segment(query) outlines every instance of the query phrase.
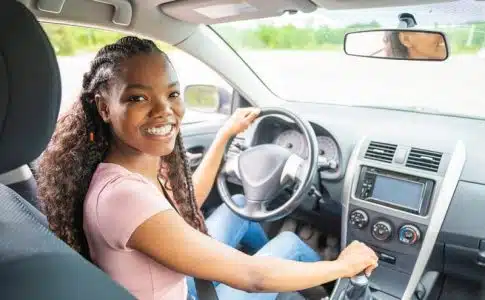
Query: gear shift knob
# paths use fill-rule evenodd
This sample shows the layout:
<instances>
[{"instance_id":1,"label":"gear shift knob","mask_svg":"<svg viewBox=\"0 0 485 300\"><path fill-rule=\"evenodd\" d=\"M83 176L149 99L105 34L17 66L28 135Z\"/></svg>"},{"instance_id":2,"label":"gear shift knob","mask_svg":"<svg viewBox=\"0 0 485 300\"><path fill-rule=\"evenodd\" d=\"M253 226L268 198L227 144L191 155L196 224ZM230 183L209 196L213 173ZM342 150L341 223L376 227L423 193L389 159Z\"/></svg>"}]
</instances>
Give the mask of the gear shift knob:
<instances>
[{"instance_id":1,"label":"gear shift knob","mask_svg":"<svg viewBox=\"0 0 485 300\"><path fill-rule=\"evenodd\" d=\"M350 281L353 286L360 287L365 287L367 286L369 282L367 276L363 273L359 273L361 274L356 275L350 279Z\"/></svg>"},{"instance_id":2,"label":"gear shift knob","mask_svg":"<svg viewBox=\"0 0 485 300\"><path fill-rule=\"evenodd\" d=\"M372 294L368 285L369 283L367 276L363 272L350 279L350 282L346 289L340 294L339 300L372 300Z\"/></svg>"}]
</instances>

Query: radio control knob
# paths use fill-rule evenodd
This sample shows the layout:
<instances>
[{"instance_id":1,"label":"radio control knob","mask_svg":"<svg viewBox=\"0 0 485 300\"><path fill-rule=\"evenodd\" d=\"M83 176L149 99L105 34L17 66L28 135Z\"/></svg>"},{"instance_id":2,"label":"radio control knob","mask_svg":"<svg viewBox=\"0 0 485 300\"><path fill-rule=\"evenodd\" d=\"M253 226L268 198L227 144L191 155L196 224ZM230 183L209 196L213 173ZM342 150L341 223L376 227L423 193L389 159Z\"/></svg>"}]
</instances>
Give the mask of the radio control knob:
<instances>
[{"instance_id":1,"label":"radio control knob","mask_svg":"<svg viewBox=\"0 0 485 300\"><path fill-rule=\"evenodd\" d=\"M365 228L368 224L369 222L369 218L366 212L362 211L364 210L357 209L352 212L350 216L350 223L354 228L361 229Z\"/></svg>"},{"instance_id":2,"label":"radio control knob","mask_svg":"<svg viewBox=\"0 0 485 300\"><path fill-rule=\"evenodd\" d=\"M381 241L385 241L391 238L393 229L391 223L387 221L378 221L372 226L372 230L371 232L373 237L378 240Z\"/></svg>"},{"instance_id":3,"label":"radio control knob","mask_svg":"<svg viewBox=\"0 0 485 300\"><path fill-rule=\"evenodd\" d=\"M405 225L400 228L399 233L399 241L404 244L411 245L413 245L417 243L420 239L421 235L420 231L416 226L412 225Z\"/></svg>"}]
</instances>

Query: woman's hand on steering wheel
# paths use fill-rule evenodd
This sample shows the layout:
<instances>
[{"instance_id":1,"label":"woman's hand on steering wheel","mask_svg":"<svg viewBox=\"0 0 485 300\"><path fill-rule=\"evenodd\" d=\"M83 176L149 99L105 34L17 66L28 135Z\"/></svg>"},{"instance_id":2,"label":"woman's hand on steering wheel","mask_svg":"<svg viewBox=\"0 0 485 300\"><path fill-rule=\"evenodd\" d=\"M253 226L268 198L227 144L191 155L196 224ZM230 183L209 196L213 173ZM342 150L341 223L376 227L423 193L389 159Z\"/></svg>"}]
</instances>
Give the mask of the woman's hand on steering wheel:
<instances>
[{"instance_id":1,"label":"woman's hand on steering wheel","mask_svg":"<svg viewBox=\"0 0 485 300\"><path fill-rule=\"evenodd\" d=\"M225 123L221 129L220 132L228 139L246 130L259 115L261 111L259 108L251 107L246 108L238 108L230 117Z\"/></svg>"}]
</instances>

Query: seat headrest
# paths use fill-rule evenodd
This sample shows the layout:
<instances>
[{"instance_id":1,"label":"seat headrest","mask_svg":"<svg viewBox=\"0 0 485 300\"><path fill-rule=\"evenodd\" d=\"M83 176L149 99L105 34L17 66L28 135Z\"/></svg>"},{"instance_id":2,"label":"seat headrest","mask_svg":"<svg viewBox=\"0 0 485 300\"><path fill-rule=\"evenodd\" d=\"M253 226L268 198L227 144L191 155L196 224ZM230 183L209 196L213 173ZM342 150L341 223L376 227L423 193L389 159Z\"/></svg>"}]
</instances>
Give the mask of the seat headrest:
<instances>
[{"instance_id":1,"label":"seat headrest","mask_svg":"<svg viewBox=\"0 0 485 300\"><path fill-rule=\"evenodd\" d=\"M1 2L0 17L0 173L8 171L30 162L39 156L45 148L50 139L55 127L60 106L61 96L61 86L59 69L54 51L44 31L32 13L21 3L11 0L5 0Z\"/></svg>"}]
</instances>

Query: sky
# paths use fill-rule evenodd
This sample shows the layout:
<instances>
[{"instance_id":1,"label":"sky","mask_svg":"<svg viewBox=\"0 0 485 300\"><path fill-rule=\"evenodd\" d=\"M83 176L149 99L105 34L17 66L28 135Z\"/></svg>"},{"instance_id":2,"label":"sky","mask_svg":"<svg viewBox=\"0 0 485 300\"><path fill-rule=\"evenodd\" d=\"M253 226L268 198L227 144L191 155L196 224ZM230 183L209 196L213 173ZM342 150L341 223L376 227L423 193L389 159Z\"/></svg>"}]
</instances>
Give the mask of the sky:
<instances>
[{"instance_id":1,"label":"sky","mask_svg":"<svg viewBox=\"0 0 485 300\"><path fill-rule=\"evenodd\" d=\"M375 20L385 27L396 27L398 23L398 14L405 12L412 13L415 17L419 27L424 26L432 26L436 23L443 25L454 25L469 22L485 21L485 1L465 0L460 1L414 6L368 9L344 10L327 10L323 8L309 14L300 13L292 16L284 16L259 20L237 22L230 24L239 27L251 27L256 26L262 23L270 23L275 25L296 24L306 24L312 21L314 25L320 26L325 25L333 27L343 27L357 23L368 23Z\"/></svg>"}]
</instances>

